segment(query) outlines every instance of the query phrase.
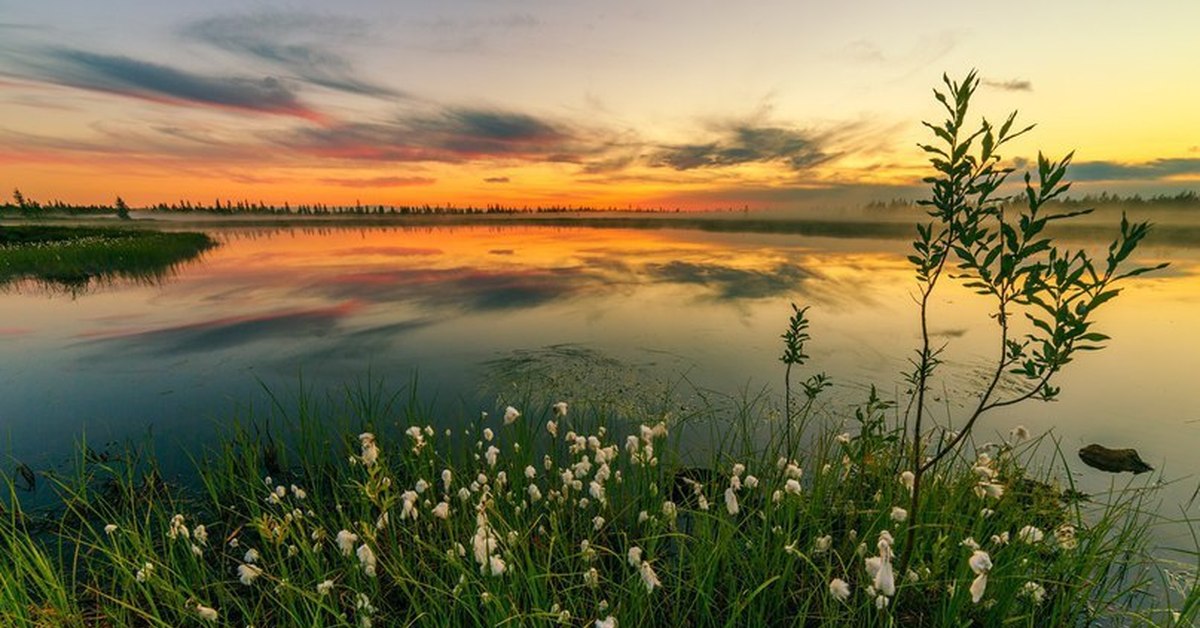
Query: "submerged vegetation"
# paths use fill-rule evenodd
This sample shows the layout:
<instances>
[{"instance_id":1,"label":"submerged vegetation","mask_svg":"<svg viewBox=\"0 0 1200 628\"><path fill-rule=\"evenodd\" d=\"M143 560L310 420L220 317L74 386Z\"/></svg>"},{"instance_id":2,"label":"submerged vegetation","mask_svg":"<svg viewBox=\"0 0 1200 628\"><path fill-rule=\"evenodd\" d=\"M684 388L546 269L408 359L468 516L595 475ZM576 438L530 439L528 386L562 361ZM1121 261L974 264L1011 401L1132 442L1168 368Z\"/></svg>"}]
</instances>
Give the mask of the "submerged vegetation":
<instances>
[{"instance_id":1,"label":"submerged vegetation","mask_svg":"<svg viewBox=\"0 0 1200 628\"><path fill-rule=\"evenodd\" d=\"M996 303L997 366L963 417L935 417L924 397L942 366L929 334L923 332L904 400L883 400L874 389L857 406L837 407L823 397L829 378L811 374L793 395L792 376L807 364L808 308L794 307L783 336L784 408L766 396L731 402L707 393L683 403L675 390L640 395L625 381L583 389L576 375L544 369L532 358L493 363L508 375L494 408L454 422L371 381L337 398L315 400L302 391L293 411L276 404L268 430L236 422L196 458L196 483L169 482L143 447L96 455L84 445L68 473L42 473L62 505L49 512L24 505L17 492L37 481L30 470L7 480L0 512L0 622L6 625L307 625L312 626L557 624L600 628L645 625L943 626L1192 625L1200 615L1196 549L1167 564L1153 549L1152 480L1113 485L1107 494L1084 495L1074 486L1058 443L1015 424L1001 442L977 442L974 429L988 409L1056 396L1052 379L1075 355L1107 340L1091 327L1090 313L1116 296L1113 284L1152 269L1124 267L1149 226L1124 222L1105 260L1061 248L1042 230L1075 214L1045 214L1042 207L1065 191L1066 163L1040 159L1036 173L1026 177L1023 209L997 194L1007 174L994 151L1020 132L1011 123L964 132L974 75L938 94L950 118L930 127L945 145L923 147L934 157L929 224L919 227L913 255L922 332L928 328L930 296L939 282L962 281ZM581 379L621 368L594 363Z\"/></svg>"},{"instance_id":2,"label":"submerged vegetation","mask_svg":"<svg viewBox=\"0 0 1200 628\"><path fill-rule=\"evenodd\" d=\"M208 236L201 233L35 225L17 225L0 228L0 287L28 280L52 289L75 291L84 289L91 283L120 279L142 282L158 282L180 263L195 257L217 244Z\"/></svg>"}]
</instances>

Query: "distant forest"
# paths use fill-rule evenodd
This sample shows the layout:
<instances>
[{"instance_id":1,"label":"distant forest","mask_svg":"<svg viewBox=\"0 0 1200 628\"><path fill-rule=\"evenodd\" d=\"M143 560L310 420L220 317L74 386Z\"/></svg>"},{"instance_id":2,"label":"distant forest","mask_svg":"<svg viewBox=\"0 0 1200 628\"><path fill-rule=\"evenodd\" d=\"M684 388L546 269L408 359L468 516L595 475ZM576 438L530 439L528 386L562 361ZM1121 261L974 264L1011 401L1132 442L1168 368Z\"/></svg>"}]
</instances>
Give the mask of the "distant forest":
<instances>
[{"instance_id":1,"label":"distant forest","mask_svg":"<svg viewBox=\"0 0 1200 628\"><path fill-rule=\"evenodd\" d=\"M304 216L431 216L437 215L460 216L483 215L629 212L650 214L679 213L681 209L551 205L547 206L514 206L498 204L479 206L460 206L447 204L395 205L366 204L330 205L321 203L276 205L245 200L217 199L209 203L184 200L136 208L141 211L187 214L233 215ZM125 219L132 208L119 196L110 204L71 204L58 200L43 202L26 197L18 189L13 191L12 197L0 203L0 215L29 217L49 216L116 215ZM1126 196L1104 193L1064 198L1053 202L1061 207L1074 208L1117 206L1152 209L1200 209L1200 195L1193 191L1145 196L1137 194ZM917 200L897 198L892 200L868 202L862 209L867 213L882 217L917 210ZM748 212L747 207L711 211Z\"/></svg>"}]
</instances>

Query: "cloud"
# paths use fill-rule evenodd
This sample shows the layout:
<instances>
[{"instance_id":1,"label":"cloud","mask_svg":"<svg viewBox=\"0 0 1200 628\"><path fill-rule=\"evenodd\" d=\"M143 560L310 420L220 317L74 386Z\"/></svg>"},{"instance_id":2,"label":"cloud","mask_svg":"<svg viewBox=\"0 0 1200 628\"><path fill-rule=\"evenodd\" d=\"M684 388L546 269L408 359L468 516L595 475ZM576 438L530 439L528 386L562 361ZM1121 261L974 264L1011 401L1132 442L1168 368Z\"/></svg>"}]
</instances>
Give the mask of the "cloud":
<instances>
[{"instance_id":1,"label":"cloud","mask_svg":"<svg viewBox=\"0 0 1200 628\"><path fill-rule=\"evenodd\" d=\"M767 298L789 293L796 290L803 281L816 277L810 270L791 264L781 264L769 271L749 270L712 263L696 263L681 261L673 261L663 264L649 264L643 269L654 278L671 283L704 285L713 289L717 298L723 300L733 300Z\"/></svg>"},{"instance_id":2,"label":"cloud","mask_svg":"<svg viewBox=\"0 0 1200 628\"><path fill-rule=\"evenodd\" d=\"M1032 84L1029 80L1021 79L999 80L983 79L982 83L987 86L1006 91L1023 91L1028 92L1033 90Z\"/></svg>"},{"instance_id":3,"label":"cloud","mask_svg":"<svg viewBox=\"0 0 1200 628\"><path fill-rule=\"evenodd\" d=\"M558 300L583 290L601 279L580 267L545 268L514 270L485 270L477 268L462 267L444 269L420 268L346 274L324 280L311 288L338 299L360 300L373 303L415 302L434 307L460 308L469 311L490 311L531 308Z\"/></svg>"},{"instance_id":4,"label":"cloud","mask_svg":"<svg viewBox=\"0 0 1200 628\"><path fill-rule=\"evenodd\" d=\"M1179 176L1189 176L1200 177L1200 158L1173 158L1171 159L1159 159L1141 163L1132 164L1110 161L1096 161L1075 163L1071 166L1068 176L1077 181L1151 180L1159 180Z\"/></svg>"},{"instance_id":5,"label":"cloud","mask_svg":"<svg viewBox=\"0 0 1200 628\"><path fill-rule=\"evenodd\" d=\"M525 161L577 162L597 150L560 125L528 114L467 107L447 107L435 112L408 114L389 121L373 123L354 122L299 129L279 139L280 143L291 149L322 157L399 162L425 161L455 163L488 159L511 159Z\"/></svg>"},{"instance_id":6,"label":"cloud","mask_svg":"<svg viewBox=\"0 0 1200 628\"><path fill-rule=\"evenodd\" d=\"M240 76L210 76L118 55L100 54L76 49L54 48L35 59L27 59L20 63L33 73L30 78L63 85L157 102L197 105L262 113L288 115L317 120L324 116L301 103L291 87L276 77L251 78Z\"/></svg>"},{"instance_id":7,"label":"cloud","mask_svg":"<svg viewBox=\"0 0 1200 628\"><path fill-rule=\"evenodd\" d=\"M258 14L214 17L190 23L182 30L185 36L233 53L269 63L309 83L340 91L371 96L393 97L402 96L403 92L357 77L349 61L326 46L327 40L350 41L365 38L368 29L365 22L349 18L298 13L267 12Z\"/></svg>"},{"instance_id":8,"label":"cloud","mask_svg":"<svg viewBox=\"0 0 1200 628\"><path fill-rule=\"evenodd\" d=\"M510 181L509 177L488 177L483 179L484 182L489 183L509 183Z\"/></svg>"},{"instance_id":9,"label":"cloud","mask_svg":"<svg viewBox=\"0 0 1200 628\"><path fill-rule=\"evenodd\" d=\"M396 177L377 177L361 179L339 178L323 178L319 180L323 183L345 187L366 188L389 187L412 187L433 185L437 179L425 177Z\"/></svg>"},{"instance_id":10,"label":"cloud","mask_svg":"<svg viewBox=\"0 0 1200 628\"><path fill-rule=\"evenodd\" d=\"M728 127L717 141L670 146L658 152L652 159L652 165L668 167L680 171L701 168L726 167L749 163L781 163L792 170L803 171L827 161L833 157L822 150L820 140L807 133L787 128L739 123Z\"/></svg>"}]
</instances>

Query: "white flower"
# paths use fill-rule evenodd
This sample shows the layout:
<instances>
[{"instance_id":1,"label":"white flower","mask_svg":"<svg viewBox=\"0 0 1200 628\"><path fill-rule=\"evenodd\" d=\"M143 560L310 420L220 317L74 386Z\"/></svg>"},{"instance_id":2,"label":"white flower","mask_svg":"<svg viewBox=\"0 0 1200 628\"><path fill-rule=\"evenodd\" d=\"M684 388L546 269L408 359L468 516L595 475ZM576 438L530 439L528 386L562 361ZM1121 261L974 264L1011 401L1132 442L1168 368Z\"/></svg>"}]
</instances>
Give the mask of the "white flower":
<instances>
[{"instance_id":1,"label":"white flower","mask_svg":"<svg viewBox=\"0 0 1200 628\"><path fill-rule=\"evenodd\" d=\"M675 503L671 501L664 501L662 505L662 514L669 519L674 519L677 514L677 507Z\"/></svg>"},{"instance_id":2,"label":"white flower","mask_svg":"<svg viewBox=\"0 0 1200 628\"><path fill-rule=\"evenodd\" d=\"M737 515L739 511L739 506L737 497L734 489L731 487L725 490L724 497L726 509L730 515Z\"/></svg>"},{"instance_id":3,"label":"white flower","mask_svg":"<svg viewBox=\"0 0 1200 628\"><path fill-rule=\"evenodd\" d=\"M903 522L908 518L908 512L903 508L897 506L892 508L890 516L892 520L898 523Z\"/></svg>"},{"instance_id":4,"label":"white flower","mask_svg":"<svg viewBox=\"0 0 1200 628\"><path fill-rule=\"evenodd\" d=\"M610 615L603 619L599 619L595 620L594 628L617 628L618 623L615 617Z\"/></svg>"},{"instance_id":5,"label":"white flower","mask_svg":"<svg viewBox=\"0 0 1200 628\"><path fill-rule=\"evenodd\" d=\"M757 477L753 475L747 475L743 482L744 486L748 489L753 489L757 487L759 483L759 481Z\"/></svg>"},{"instance_id":6,"label":"white flower","mask_svg":"<svg viewBox=\"0 0 1200 628\"><path fill-rule=\"evenodd\" d=\"M494 432L489 428L484 428L482 432L485 441L489 442L493 440L494 436Z\"/></svg>"},{"instance_id":7,"label":"white flower","mask_svg":"<svg viewBox=\"0 0 1200 628\"><path fill-rule=\"evenodd\" d=\"M532 465L528 465L524 470L524 474L527 479L531 479L535 478L537 473L536 469Z\"/></svg>"},{"instance_id":8,"label":"white flower","mask_svg":"<svg viewBox=\"0 0 1200 628\"><path fill-rule=\"evenodd\" d=\"M1021 593L1030 598L1035 605L1040 605L1044 600L1046 593L1046 591L1044 587L1038 583L1030 581L1025 583L1022 588Z\"/></svg>"},{"instance_id":9,"label":"white flower","mask_svg":"<svg viewBox=\"0 0 1200 628\"><path fill-rule=\"evenodd\" d=\"M530 484L527 489L527 493L529 497L530 501L535 503L542 498L542 494L539 488L536 484Z\"/></svg>"},{"instance_id":10,"label":"white flower","mask_svg":"<svg viewBox=\"0 0 1200 628\"><path fill-rule=\"evenodd\" d=\"M836 438L836 442L843 444L849 444L851 441L851 437L849 433L840 433Z\"/></svg>"},{"instance_id":11,"label":"white flower","mask_svg":"<svg viewBox=\"0 0 1200 628\"><path fill-rule=\"evenodd\" d=\"M247 563L256 563L261 557L259 552L253 548L248 549L243 558L243 561Z\"/></svg>"},{"instance_id":12,"label":"white flower","mask_svg":"<svg viewBox=\"0 0 1200 628\"><path fill-rule=\"evenodd\" d=\"M832 544L832 539L831 535L826 535L816 539L815 544L816 553L822 553L828 551Z\"/></svg>"},{"instance_id":13,"label":"white flower","mask_svg":"<svg viewBox=\"0 0 1200 628\"><path fill-rule=\"evenodd\" d=\"M377 462L378 456L378 450L373 433L365 432L358 436L361 446L361 458L364 466L371 466Z\"/></svg>"},{"instance_id":14,"label":"white flower","mask_svg":"<svg viewBox=\"0 0 1200 628\"><path fill-rule=\"evenodd\" d=\"M647 592L652 592L655 587L661 587L661 582L651 565L649 561L642 561L638 568L641 579L646 588Z\"/></svg>"},{"instance_id":15,"label":"white flower","mask_svg":"<svg viewBox=\"0 0 1200 628\"><path fill-rule=\"evenodd\" d=\"M873 581L874 588L890 598L894 594L895 590L895 583L893 569L890 561L882 556L865 558L866 569Z\"/></svg>"},{"instance_id":16,"label":"white flower","mask_svg":"<svg viewBox=\"0 0 1200 628\"><path fill-rule=\"evenodd\" d=\"M504 415L503 420L504 425L509 425L516 421L522 414L515 408L511 406L508 406L505 411Z\"/></svg>"},{"instance_id":17,"label":"white flower","mask_svg":"<svg viewBox=\"0 0 1200 628\"><path fill-rule=\"evenodd\" d=\"M915 476L913 472L906 470L900 474L899 479L900 483L911 492L913 491L915 483Z\"/></svg>"},{"instance_id":18,"label":"white flower","mask_svg":"<svg viewBox=\"0 0 1200 628\"><path fill-rule=\"evenodd\" d=\"M355 544L358 540L358 536L344 529L339 531L336 537L336 543L344 556L349 556L353 553Z\"/></svg>"},{"instance_id":19,"label":"white flower","mask_svg":"<svg viewBox=\"0 0 1200 628\"><path fill-rule=\"evenodd\" d=\"M436 517L443 520L448 519L450 512L450 506L448 502L442 501L437 504L432 510L432 514Z\"/></svg>"},{"instance_id":20,"label":"white flower","mask_svg":"<svg viewBox=\"0 0 1200 628\"><path fill-rule=\"evenodd\" d=\"M453 472L449 469L444 469L441 474L441 478L445 492L448 493L450 492L453 480Z\"/></svg>"},{"instance_id":21,"label":"white flower","mask_svg":"<svg viewBox=\"0 0 1200 628\"><path fill-rule=\"evenodd\" d=\"M429 487L429 483L423 479L419 479L415 484L414 489L418 494L423 494Z\"/></svg>"},{"instance_id":22,"label":"white flower","mask_svg":"<svg viewBox=\"0 0 1200 628\"><path fill-rule=\"evenodd\" d=\"M489 446L485 454L485 458L489 467L495 467L500 450L494 446Z\"/></svg>"},{"instance_id":23,"label":"white flower","mask_svg":"<svg viewBox=\"0 0 1200 628\"><path fill-rule=\"evenodd\" d=\"M975 577L970 586L970 591L973 603L977 603L983 598L987 583L987 573L981 573Z\"/></svg>"},{"instance_id":24,"label":"white flower","mask_svg":"<svg viewBox=\"0 0 1200 628\"><path fill-rule=\"evenodd\" d=\"M558 432L558 426L557 422L552 420L548 420L546 424L546 428L548 433L550 434L552 438L557 438Z\"/></svg>"},{"instance_id":25,"label":"white flower","mask_svg":"<svg viewBox=\"0 0 1200 628\"><path fill-rule=\"evenodd\" d=\"M1028 439L1030 436L1028 429L1023 425L1018 425L1012 429L1009 436L1016 442L1021 442Z\"/></svg>"},{"instance_id":26,"label":"white flower","mask_svg":"<svg viewBox=\"0 0 1200 628\"><path fill-rule=\"evenodd\" d=\"M149 579L155 568L152 563L147 562L136 572L135 577L137 582L142 583Z\"/></svg>"},{"instance_id":27,"label":"white flower","mask_svg":"<svg viewBox=\"0 0 1200 628\"><path fill-rule=\"evenodd\" d=\"M627 560L630 566L636 567L640 565L642 561L642 549L636 545L629 548L627 555Z\"/></svg>"},{"instance_id":28,"label":"white flower","mask_svg":"<svg viewBox=\"0 0 1200 628\"><path fill-rule=\"evenodd\" d=\"M375 554L368 545L363 544L358 547L356 553L364 572L369 577L375 577L376 573L376 566L377 562Z\"/></svg>"},{"instance_id":29,"label":"white flower","mask_svg":"<svg viewBox=\"0 0 1200 628\"><path fill-rule=\"evenodd\" d=\"M557 417L563 417L567 414L568 406L566 402L561 401L552 405L553 414Z\"/></svg>"},{"instance_id":30,"label":"white flower","mask_svg":"<svg viewBox=\"0 0 1200 628\"><path fill-rule=\"evenodd\" d=\"M883 610L888 606L889 602L889 598L883 595L879 595L875 597L875 605L878 610Z\"/></svg>"},{"instance_id":31,"label":"white flower","mask_svg":"<svg viewBox=\"0 0 1200 628\"><path fill-rule=\"evenodd\" d=\"M417 502L419 497L416 491L407 491L402 494L402 505L401 520L409 519L416 520L418 517Z\"/></svg>"},{"instance_id":32,"label":"white flower","mask_svg":"<svg viewBox=\"0 0 1200 628\"><path fill-rule=\"evenodd\" d=\"M801 494L801 486L799 482L795 479L788 479L785 484L784 490L788 493L797 496Z\"/></svg>"},{"instance_id":33,"label":"white flower","mask_svg":"<svg viewBox=\"0 0 1200 628\"><path fill-rule=\"evenodd\" d=\"M745 471L745 465L742 463L735 463L732 468L732 476L737 477L741 476Z\"/></svg>"},{"instance_id":34,"label":"white flower","mask_svg":"<svg viewBox=\"0 0 1200 628\"><path fill-rule=\"evenodd\" d=\"M293 484L289 487L294 497L299 500L303 500L307 498L307 494L305 490Z\"/></svg>"},{"instance_id":35,"label":"white flower","mask_svg":"<svg viewBox=\"0 0 1200 628\"><path fill-rule=\"evenodd\" d=\"M202 545L206 545L208 541L208 535L206 527L202 524L196 526L191 534L198 544Z\"/></svg>"},{"instance_id":36,"label":"white flower","mask_svg":"<svg viewBox=\"0 0 1200 628\"><path fill-rule=\"evenodd\" d=\"M218 613L214 608L202 605L197 603L195 610L200 619L207 621L217 621L219 617Z\"/></svg>"},{"instance_id":37,"label":"white flower","mask_svg":"<svg viewBox=\"0 0 1200 628\"><path fill-rule=\"evenodd\" d=\"M316 585L316 592L320 595L326 595L331 592L334 586L334 581L327 579L322 582Z\"/></svg>"},{"instance_id":38,"label":"white flower","mask_svg":"<svg viewBox=\"0 0 1200 628\"><path fill-rule=\"evenodd\" d=\"M109 524L104 527L104 532L110 536L117 531L118 527L116 524Z\"/></svg>"},{"instance_id":39,"label":"white flower","mask_svg":"<svg viewBox=\"0 0 1200 628\"><path fill-rule=\"evenodd\" d=\"M593 525L595 530L598 531L603 527L606 521L604 517L600 516L593 517Z\"/></svg>"},{"instance_id":40,"label":"white flower","mask_svg":"<svg viewBox=\"0 0 1200 628\"><path fill-rule=\"evenodd\" d=\"M491 555L488 559L488 567L491 576L501 576L506 570L506 564L498 555Z\"/></svg>"},{"instance_id":41,"label":"white flower","mask_svg":"<svg viewBox=\"0 0 1200 628\"><path fill-rule=\"evenodd\" d=\"M849 584L841 578L835 578L829 582L829 591L832 596L839 601L846 601L850 596L851 592Z\"/></svg>"},{"instance_id":42,"label":"white flower","mask_svg":"<svg viewBox=\"0 0 1200 628\"><path fill-rule=\"evenodd\" d=\"M968 548L974 550L979 550L980 546L976 540L972 537L968 537L959 543L960 545Z\"/></svg>"},{"instance_id":43,"label":"white flower","mask_svg":"<svg viewBox=\"0 0 1200 628\"><path fill-rule=\"evenodd\" d=\"M1055 529L1054 533L1057 543L1062 549L1069 550L1073 549L1078 546L1078 542L1076 538L1076 530L1074 526L1068 523L1064 523Z\"/></svg>"},{"instance_id":44,"label":"white flower","mask_svg":"<svg viewBox=\"0 0 1200 628\"><path fill-rule=\"evenodd\" d=\"M583 574L585 586L591 588L597 588L599 585L599 572L593 567Z\"/></svg>"},{"instance_id":45,"label":"white flower","mask_svg":"<svg viewBox=\"0 0 1200 628\"><path fill-rule=\"evenodd\" d=\"M1026 525L1019 530L1017 534L1019 540L1028 544L1035 544L1041 542L1044 538L1044 534L1042 530L1032 525Z\"/></svg>"},{"instance_id":46,"label":"white flower","mask_svg":"<svg viewBox=\"0 0 1200 628\"><path fill-rule=\"evenodd\" d=\"M649 520L650 516L648 512L644 510L639 512L637 519L638 524L642 524Z\"/></svg>"},{"instance_id":47,"label":"white flower","mask_svg":"<svg viewBox=\"0 0 1200 628\"><path fill-rule=\"evenodd\" d=\"M255 579L262 575L263 571L261 568L251 564L241 564L237 569L240 581L245 585L251 585Z\"/></svg>"},{"instance_id":48,"label":"white flower","mask_svg":"<svg viewBox=\"0 0 1200 628\"><path fill-rule=\"evenodd\" d=\"M991 571L992 565L990 556L986 551L980 550L975 550L969 560L969 566L975 574L985 574Z\"/></svg>"},{"instance_id":49,"label":"white flower","mask_svg":"<svg viewBox=\"0 0 1200 628\"><path fill-rule=\"evenodd\" d=\"M171 520L168 533L168 537L173 540L181 536L185 539L189 538L190 533L184 522L184 517L180 514L174 514Z\"/></svg>"}]
</instances>

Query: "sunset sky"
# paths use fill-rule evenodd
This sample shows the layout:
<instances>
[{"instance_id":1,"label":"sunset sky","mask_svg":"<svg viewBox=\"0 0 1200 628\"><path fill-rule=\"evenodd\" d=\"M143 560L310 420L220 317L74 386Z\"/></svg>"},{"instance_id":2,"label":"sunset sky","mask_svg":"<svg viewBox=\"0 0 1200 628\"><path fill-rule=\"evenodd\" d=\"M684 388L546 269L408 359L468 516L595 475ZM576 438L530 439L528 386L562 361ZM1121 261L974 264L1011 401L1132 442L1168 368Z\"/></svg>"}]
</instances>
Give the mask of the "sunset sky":
<instances>
[{"instance_id":1,"label":"sunset sky","mask_svg":"<svg viewBox=\"0 0 1200 628\"><path fill-rule=\"evenodd\" d=\"M772 2L376 1L202 2L0 0L0 196L18 187L32 199L109 203L118 193L133 205L232 198L273 203L472 204L783 208L915 196L925 163L915 144L927 138L919 122L940 114L931 92L943 73L981 72L978 111L996 119L1015 109L1038 129L1007 152L1014 159L1075 152L1078 191L1171 193L1200 187L1200 1L1122 2Z\"/></svg>"}]
</instances>

